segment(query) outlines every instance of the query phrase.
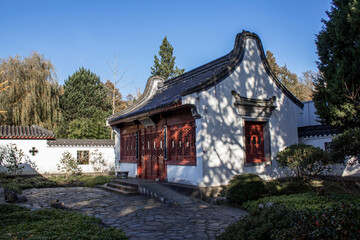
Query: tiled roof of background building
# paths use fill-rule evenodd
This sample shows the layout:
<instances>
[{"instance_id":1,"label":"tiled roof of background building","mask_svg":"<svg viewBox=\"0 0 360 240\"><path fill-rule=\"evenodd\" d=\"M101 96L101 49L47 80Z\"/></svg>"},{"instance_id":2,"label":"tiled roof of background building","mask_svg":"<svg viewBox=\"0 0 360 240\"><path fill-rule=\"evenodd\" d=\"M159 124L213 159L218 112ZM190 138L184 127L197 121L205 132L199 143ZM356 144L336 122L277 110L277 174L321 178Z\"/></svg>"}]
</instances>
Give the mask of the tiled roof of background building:
<instances>
[{"instance_id":1,"label":"tiled roof of background building","mask_svg":"<svg viewBox=\"0 0 360 240\"><path fill-rule=\"evenodd\" d=\"M92 147L90 146L99 147L114 147L115 143L115 141L110 139L58 139L54 140L48 140L47 143L48 145L53 147L56 146L62 147L66 146L73 147Z\"/></svg>"},{"instance_id":2,"label":"tiled roof of background building","mask_svg":"<svg viewBox=\"0 0 360 240\"><path fill-rule=\"evenodd\" d=\"M316 126L312 126L298 127L298 136L299 138L304 137L326 136L337 134L341 132L337 129L331 126L325 125L314 125Z\"/></svg>"},{"instance_id":3,"label":"tiled roof of background building","mask_svg":"<svg viewBox=\"0 0 360 240\"><path fill-rule=\"evenodd\" d=\"M35 125L29 126L15 126L1 125L0 128L0 139L55 139L55 136L53 132L49 130Z\"/></svg>"}]
</instances>

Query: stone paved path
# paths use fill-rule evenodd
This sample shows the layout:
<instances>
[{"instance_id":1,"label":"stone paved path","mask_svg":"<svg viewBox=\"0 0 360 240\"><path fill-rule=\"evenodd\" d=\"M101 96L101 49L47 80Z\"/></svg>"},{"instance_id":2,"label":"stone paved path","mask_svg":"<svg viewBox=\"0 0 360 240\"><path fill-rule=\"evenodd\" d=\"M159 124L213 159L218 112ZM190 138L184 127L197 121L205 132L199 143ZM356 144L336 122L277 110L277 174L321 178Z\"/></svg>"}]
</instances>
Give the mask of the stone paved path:
<instances>
[{"instance_id":1,"label":"stone paved path","mask_svg":"<svg viewBox=\"0 0 360 240\"><path fill-rule=\"evenodd\" d=\"M191 204L186 206L176 207L169 207L159 201L141 196L134 196L128 197L96 188L92 188L72 187L73 188L56 188L34 189L23 190L23 194L27 196L29 202L18 204L34 209L45 208L49 208L49 202L55 199L59 199L64 202L66 207L75 211L100 218L105 224L122 229L131 240L141 239L152 240L168 239L174 240L179 239L215 239L215 236L230 223L247 214L246 212L239 209L209 204L204 202L200 204Z\"/></svg>"}]
</instances>

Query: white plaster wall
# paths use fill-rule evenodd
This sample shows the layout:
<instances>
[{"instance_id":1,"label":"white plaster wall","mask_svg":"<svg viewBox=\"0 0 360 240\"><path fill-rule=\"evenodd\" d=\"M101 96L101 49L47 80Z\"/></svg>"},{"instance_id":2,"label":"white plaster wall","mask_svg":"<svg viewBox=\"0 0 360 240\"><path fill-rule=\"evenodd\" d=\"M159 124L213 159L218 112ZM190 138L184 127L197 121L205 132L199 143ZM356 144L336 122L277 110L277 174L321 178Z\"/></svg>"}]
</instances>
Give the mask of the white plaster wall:
<instances>
[{"instance_id":1,"label":"white plaster wall","mask_svg":"<svg viewBox=\"0 0 360 240\"><path fill-rule=\"evenodd\" d=\"M315 106L313 101L305 101L307 102L303 102L304 106L303 111L300 115L298 123L298 127L309 126L320 125L318 116L315 114L316 110Z\"/></svg>"},{"instance_id":2,"label":"white plaster wall","mask_svg":"<svg viewBox=\"0 0 360 240\"><path fill-rule=\"evenodd\" d=\"M119 171L126 171L130 172L128 174L129 177L136 177L137 173L137 164L135 163L120 163L119 165L119 169L116 170Z\"/></svg>"},{"instance_id":3,"label":"white plaster wall","mask_svg":"<svg viewBox=\"0 0 360 240\"><path fill-rule=\"evenodd\" d=\"M332 137L331 135L329 136L317 136L311 137L299 138L299 143L301 143L314 146L314 147L318 147L324 150L325 150L325 144L326 142L330 142L332 141Z\"/></svg>"},{"instance_id":4,"label":"white plaster wall","mask_svg":"<svg viewBox=\"0 0 360 240\"><path fill-rule=\"evenodd\" d=\"M120 129L115 127L113 127L113 129L115 133L115 160L114 158L115 164L114 162L115 166L115 168L118 172L121 167L119 162L120 158Z\"/></svg>"},{"instance_id":5,"label":"white plaster wall","mask_svg":"<svg viewBox=\"0 0 360 240\"><path fill-rule=\"evenodd\" d=\"M0 139L0 145L6 145L12 143L17 145L18 149L22 149L23 152L28 156L30 160L36 164L36 169L31 168L27 165L23 170L23 174L55 174L60 173L57 169L57 164L59 164L61 159L63 151L69 151L76 159L78 150L88 150L90 153L90 161L92 157L92 154L96 149L103 154L104 159L107 165L102 168L101 172L114 171L114 148L112 147L51 147L47 145L47 140L29 139ZM95 170L91 164L86 165L80 165L82 172L86 173L95 172ZM34 157L28 151L34 147L39 151ZM3 167L0 171L4 171Z\"/></svg>"},{"instance_id":6,"label":"white plaster wall","mask_svg":"<svg viewBox=\"0 0 360 240\"><path fill-rule=\"evenodd\" d=\"M286 176L291 173L278 168L274 158L277 152L290 145L298 142L297 129L298 117L301 109L288 98L276 85L274 81L267 73L261 61L260 53L255 39L247 39L245 55L242 62L233 73L220 83L206 91L185 96L182 101L183 104L195 104L201 117L201 128L197 133L197 139L202 139L196 143L200 144L203 154L198 157L203 157L203 180L197 185L204 186L216 186L229 183L228 182L233 175L250 172L258 174L264 178L273 178ZM248 167L243 166L245 162L244 139L244 119L237 112L231 92L233 89L243 97L259 99L267 99L276 95L276 109L272 112L272 116L269 120L271 155L271 165L267 165Z\"/></svg>"}]
</instances>

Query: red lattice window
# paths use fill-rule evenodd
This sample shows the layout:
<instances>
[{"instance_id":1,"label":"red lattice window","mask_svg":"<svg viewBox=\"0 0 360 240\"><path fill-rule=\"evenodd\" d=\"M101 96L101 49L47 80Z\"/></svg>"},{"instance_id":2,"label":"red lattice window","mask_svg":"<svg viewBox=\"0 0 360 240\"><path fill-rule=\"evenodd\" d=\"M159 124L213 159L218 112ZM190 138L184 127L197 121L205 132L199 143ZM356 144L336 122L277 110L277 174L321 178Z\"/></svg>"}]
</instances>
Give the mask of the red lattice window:
<instances>
[{"instance_id":1,"label":"red lattice window","mask_svg":"<svg viewBox=\"0 0 360 240\"><path fill-rule=\"evenodd\" d=\"M167 147L168 151L168 164L173 164L196 165L196 140L195 142L196 137L195 122L189 122L184 125L180 125L168 126L168 143Z\"/></svg>"}]
</instances>

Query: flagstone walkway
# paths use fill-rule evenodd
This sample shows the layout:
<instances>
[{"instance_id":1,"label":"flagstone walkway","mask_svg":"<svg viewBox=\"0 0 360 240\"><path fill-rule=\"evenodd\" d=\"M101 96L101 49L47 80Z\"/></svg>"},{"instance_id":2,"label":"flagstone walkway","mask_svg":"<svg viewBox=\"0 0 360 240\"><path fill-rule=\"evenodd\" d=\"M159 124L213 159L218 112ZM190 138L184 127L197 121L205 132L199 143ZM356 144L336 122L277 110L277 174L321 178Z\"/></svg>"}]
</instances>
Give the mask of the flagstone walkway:
<instances>
[{"instance_id":1,"label":"flagstone walkway","mask_svg":"<svg viewBox=\"0 0 360 240\"><path fill-rule=\"evenodd\" d=\"M27 196L28 202L18 204L32 209L49 208L51 200L58 199L64 202L67 208L85 214L100 218L107 225L122 229L131 240L144 239L149 240L170 239L168 240L185 239L215 239L216 235L232 222L248 213L240 209L221 206L201 202L179 207L167 206L163 203L154 199L141 196L134 196L128 197L96 188L70 187L68 188L55 188L33 189L24 190L23 195Z\"/></svg>"}]
</instances>

